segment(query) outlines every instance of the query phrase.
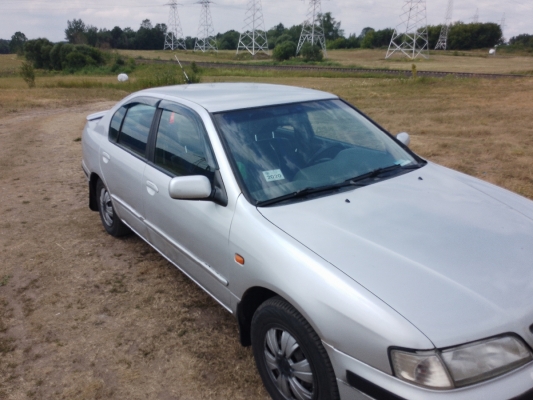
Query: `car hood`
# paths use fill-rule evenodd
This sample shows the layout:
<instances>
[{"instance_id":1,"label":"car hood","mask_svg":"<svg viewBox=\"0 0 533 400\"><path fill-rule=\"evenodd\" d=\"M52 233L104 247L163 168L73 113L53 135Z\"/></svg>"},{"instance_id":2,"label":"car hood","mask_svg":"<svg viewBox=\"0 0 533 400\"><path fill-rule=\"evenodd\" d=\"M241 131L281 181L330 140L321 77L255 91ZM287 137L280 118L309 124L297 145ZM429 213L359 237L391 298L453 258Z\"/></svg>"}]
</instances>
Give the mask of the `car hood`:
<instances>
[{"instance_id":1,"label":"car hood","mask_svg":"<svg viewBox=\"0 0 533 400\"><path fill-rule=\"evenodd\" d=\"M433 164L429 164L421 169L355 190L287 205L258 208L259 212L271 222L370 291L407 319L420 330L438 347L451 346L507 332L518 333L533 345L528 328L533 322L533 203L517 195L484 182Z\"/></svg>"}]
</instances>

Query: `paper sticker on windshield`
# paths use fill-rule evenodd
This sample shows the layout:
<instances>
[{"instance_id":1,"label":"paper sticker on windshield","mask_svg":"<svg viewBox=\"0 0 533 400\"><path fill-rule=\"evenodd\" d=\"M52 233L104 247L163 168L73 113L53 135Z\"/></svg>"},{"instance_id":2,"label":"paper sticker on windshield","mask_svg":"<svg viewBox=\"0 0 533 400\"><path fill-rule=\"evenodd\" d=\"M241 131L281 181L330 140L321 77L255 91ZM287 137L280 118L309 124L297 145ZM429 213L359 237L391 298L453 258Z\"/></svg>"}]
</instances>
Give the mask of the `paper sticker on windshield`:
<instances>
[{"instance_id":1,"label":"paper sticker on windshield","mask_svg":"<svg viewBox=\"0 0 533 400\"><path fill-rule=\"evenodd\" d=\"M267 182L269 182L281 180L285 179L285 178L281 170L279 169L275 170L267 171L263 171L263 174Z\"/></svg>"},{"instance_id":2,"label":"paper sticker on windshield","mask_svg":"<svg viewBox=\"0 0 533 400\"><path fill-rule=\"evenodd\" d=\"M409 160L400 160L396 162L395 165L405 166L411 163L411 161Z\"/></svg>"}]
</instances>

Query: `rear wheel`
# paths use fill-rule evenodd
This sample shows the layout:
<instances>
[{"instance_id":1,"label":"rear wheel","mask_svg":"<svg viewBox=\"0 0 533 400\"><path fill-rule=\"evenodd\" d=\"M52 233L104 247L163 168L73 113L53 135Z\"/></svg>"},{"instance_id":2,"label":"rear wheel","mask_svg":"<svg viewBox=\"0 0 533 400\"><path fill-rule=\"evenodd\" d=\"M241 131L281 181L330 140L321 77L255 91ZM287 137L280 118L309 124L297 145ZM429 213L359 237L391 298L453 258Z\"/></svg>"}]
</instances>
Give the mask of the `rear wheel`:
<instances>
[{"instance_id":1,"label":"rear wheel","mask_svg":"<svg viewBox=\"0 0 533 400\"><path fill-rule=\"evenodd\" d=\"M262 304L254 315L252 322L252 346L257 367L266 389L274 400L335 400L339 399L337 383L329 358L318 336L303 316L288 303L280 297L274 297Z\"/></svg>"},{"instance_id":2,"label":"rear wheel","mask_svg":"<svg viewBox=\"0 0 533 400\"><path fill-rule=\"evenodd\" d=\"M107 233L115 237L125 236L131 232L127 226L119 219L115 212L110 193L102 181L98 180L96 188L96 193L99 213L101 218L102 223Z\"/></svg>"}]
</instances>

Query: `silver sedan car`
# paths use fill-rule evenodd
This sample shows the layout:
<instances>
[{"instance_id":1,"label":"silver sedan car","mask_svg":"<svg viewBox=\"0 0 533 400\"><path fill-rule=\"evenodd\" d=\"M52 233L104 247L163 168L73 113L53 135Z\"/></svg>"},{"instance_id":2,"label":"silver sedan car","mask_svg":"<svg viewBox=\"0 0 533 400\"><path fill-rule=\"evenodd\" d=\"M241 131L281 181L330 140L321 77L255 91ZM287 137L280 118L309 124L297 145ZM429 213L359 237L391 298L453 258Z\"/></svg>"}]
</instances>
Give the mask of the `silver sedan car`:
<instances>
[{"instance_id":1,"label":"silver sedan car","mask_svg":"<svg viewBox=\"0 0 533 400\"><path fill-rule=\"evenodd\" d=\"M144 90L128 96L110 110L88 116L83 135L83 167L89 183L89 207L99 212L104 228L114 237L134 232L201 287L238 320L241 344L252 347L259 373L269 394L276 400L309 399L533 399L533 202L513 193L427 161L408 150L409 134L391 135L365 115L333 94L295 87L245 83L185 85Z\"/></svg>"}]
</instances>

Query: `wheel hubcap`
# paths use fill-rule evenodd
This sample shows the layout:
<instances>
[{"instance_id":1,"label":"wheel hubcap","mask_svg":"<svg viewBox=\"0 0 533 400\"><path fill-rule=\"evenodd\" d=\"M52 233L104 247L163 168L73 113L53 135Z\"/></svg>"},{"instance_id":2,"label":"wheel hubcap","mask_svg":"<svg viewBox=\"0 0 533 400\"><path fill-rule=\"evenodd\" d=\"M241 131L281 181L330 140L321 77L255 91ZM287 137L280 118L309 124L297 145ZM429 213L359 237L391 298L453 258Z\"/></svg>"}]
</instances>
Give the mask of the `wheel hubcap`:
<instances>
[{"instance_id":1,"label":"wheel hubcap","mask_svg":"<svg viewBox=\"0 0 533 400\"><path fill-rule=\"evenodd\" d=\"M309 400L313 398L314 391L313 376L310 364L295 338L290 334L282 329L273 328L268 331L265 338L264 351L266 364L271 378L279 391L286 399L293 400Z\"/></svg>"},{"instance_id":2,"label":"wheel hubcap","mask_svg":"<svg viewBox=\"0 0 533 400\"><path fill-rule=\"evenodd\" d=\"M106 188L101 190L100 197L100 207L103 219L105 223L109 226L113 226L113 220L114 214L110 195Z\"/></svg>"}]
</instances>

